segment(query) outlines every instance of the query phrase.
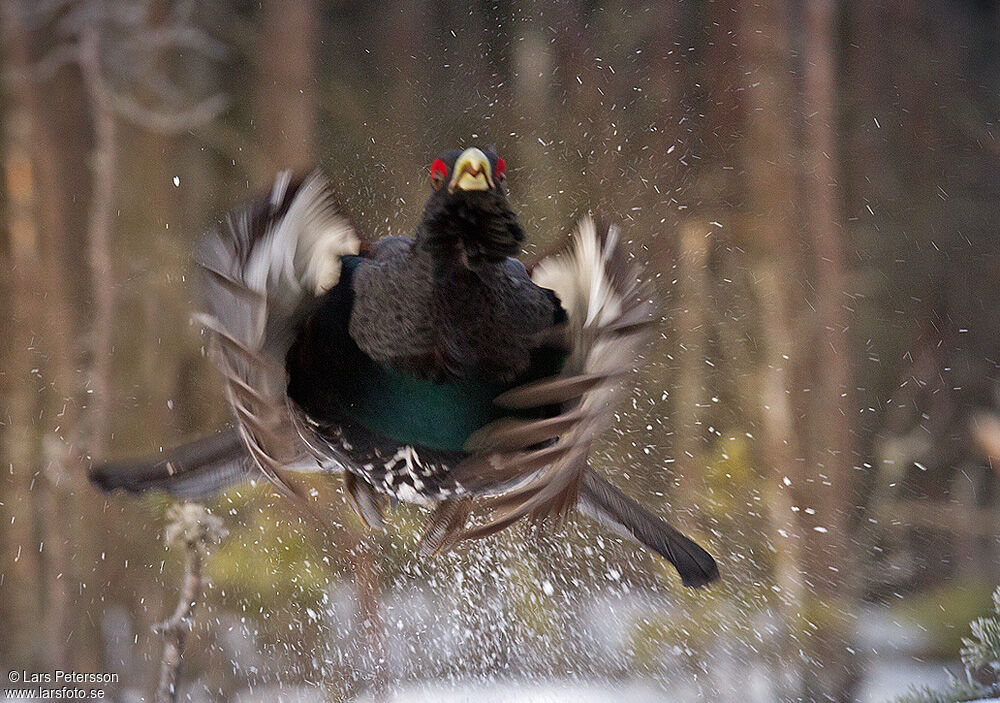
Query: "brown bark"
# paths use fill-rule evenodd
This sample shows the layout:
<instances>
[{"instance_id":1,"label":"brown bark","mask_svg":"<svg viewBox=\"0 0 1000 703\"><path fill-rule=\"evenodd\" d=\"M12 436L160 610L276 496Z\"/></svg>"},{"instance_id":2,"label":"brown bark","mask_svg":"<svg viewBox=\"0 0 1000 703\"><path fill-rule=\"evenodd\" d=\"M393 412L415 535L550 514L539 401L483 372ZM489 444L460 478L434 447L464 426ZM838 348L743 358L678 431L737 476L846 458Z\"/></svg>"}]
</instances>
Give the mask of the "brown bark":
<instances>
[{"instance_id":1,"label":"brown bark","mask_svg":"<svg viewBox=\"0 0 1000 703\"><path fill-rule=\"evenodd\" d=\"M760 372L760 394L765 460L769 470L764 483L763 493L774 552L774 578L779 589L778 597L784 632L779 640L780 660L786 663L802 661L795 655L797 633L803 629L808 593L803 574L803 538L800 526L796 518L803 489L804 478L797 458L799 451L795 414L790 391L792 384L791 364L796 352L791 322L791 313L785 293L784 266L772 260L764 260L755 266L760 304L761 331L765 336L763 362ZM800 667L799 676L805 673Z\"/></svg>"},{"instance_id":2,"label":"brown bark","mask_svg":"<svg viewBox=\"0 0 1000 703\"><path fill-rule=\"evenodd\" d=\"M739 40L747 59L744 88L746 105L747 135L744 145L748 208L750 212L748 243L755 255L754 269L760 313L762 360L760 384L765 462L769 469L764 490L772 543L775 549L774 565L783 630L778 658L785 663L801 662L794 637L802 633L807 595L802 572L802 535L793 508L798 506L804 478L798 459L801 455L794 398L794 369L802 352L797 346L796 313L797 287L794 279L796 239L793 193L795 184L793 127L791 123L793 91L787 62L788 44L783 2L773 0L742 3ZM796 678L805 679L805 665L799 665ZM799 691L786 691L778 697L794 698Z\"/></svg>"},{"instance_id":3,"label":"brown bark","mask_svg":"<svg viewBox=\"0 0 1000 703\"><path fill-rule=\"evenodd\" d=\"M702 422L706 404L708 379L706 374L708 283L706 279L709 253L708 224L696 218L681 222L678 236L679 248L678 256L679 308L675 325L679 342L677 376L674 382L672 419L675 433L675 456L678 474L678 500L673 504L697 515L698 484L704 476L705 456L705 436Z\"/></svg>"},{"instance_id":4,"label":"brown bark","mask_svg":"<svg viewBox=\"0 0 1000 703\"><path fill-rule=\"evenodd\" d=\"M42 375L57 391L73 389L72 340L66 285L53 262L68 236L58 166L61 150L47 118L49 109L31 70L30 34L23 22L28 7L23 3L10 2L3 5L10 55L20 69L12 87L32 150L21 163L32 170L31 212L25 208L14 245L14 264L22 263L18 278L23 287L18 297L20 324L25 331L30 330L31 340L17 340L13 354L29 364L22 380L31 396L20 400L17 412L30 412L19 424L18 453L11 461L16 483L31 491L32 502L20 501L22 508L32 507L37 515L46 516L36 521L37 534L22 546L41 553L29 559L40 574L34 584L41 609L35 622L42 622L43 637L35 637L42 661L49 667L71 668L75 657L70 640L74 630L71 588L73 577L66 549L70 534L64 521L47 516L74 516L66 489L73 476L66 470L66 454L49 450L56 444L46 437L46 427L38 418L44 416L46 396L39 393L30 377L36 375L30 349L43 349L47 352L37 365ZM52 399L62 434L71 436L76 428L76 406L72 396ZM26 534L16 538L24 541Z\"/></svg>"},{"instance_id":5,"label":"brown bark","mask_svg":"<svg viewBox=\"0 0 1000 703\"><path fill-rule=\"evenodd\" d=\"M798 670L798 695L810 700L849 700L854 674L848 647L850 612L857 585L851 579L849 539L852 463L850 398L850 349L843 304L845 286L843 232L839 224L835 135L832 3L818 1L804 4L804 77L801 109L796 109L786 6L777 0L745 4L743 36L749 65L746 89L748 132L746 159L748 201L757 233L757 281L765 348L761 390L766 446L772 468L767 497L777 554L776 578L784 593L785 625L806 656ZM801 193L809 209L797 210L793 199ZM790 275L797 271L810 278L807 285ZM805 307L809 289L813 291L811 307ZM796 134L803 135L801 148L796 142Z\"/></svg>"},{"instance_id":6,"label":"brown bark","mask_svg":"<svg viewBox=\"0 0 1000 703\"><path fill-rule=\"evenodd\" d=\"M39 425L43 433L42 478L36 485L45 548L43 553L47 582L44 624L50 660L54 666L98 666L103 655L96 623L75 605L74 593L84 578L75 567L92 556L92 531L72 529L71 519L91 525L98 524L85 484L85 452L94 428L81 408L81 386L78 369L80 346L77 322L85 309L76 303L73 282L79 275L79 266L64 257L83 240L67 208L79 188L68 165L85 155L74 148L74 137L60 130L49 117L49 99L76 88L75 80L44 87L36 78L34 124L39 138L35 154L39 170L39 194L46 220L44 231L45 265L43 283L47 304L44 311L45 337L51 393L48 402L49 423ZM87 347L93 352L96 328L92 327ZM60 520L49 519L51 515L65 516ZM104 347L110 349L110 339Z\"/></svg>"},{"instance_id":7,"label":"brown bark","mask_svg":"<svg viewBox=\"0 0 1000 703\"><path fill-rule=\"evenodd\" d=\"M841 224L835 134L836 116L834 107L836 96L835 68L831 39L834 35L834 6L832 0L813 0L804 4L804 75L803 112L805 116L803 190L809 204L808 225L814 262L816 307L815 382L809 416L812 423L807 464L813 472L810 496L816 514L801 513L807 543L811 594L829 613L822 633L817 635L825 667L811 670L814 692L849 700L848 688L853 678L853 658L849 651L850 613L860 587L849 553L853 482L853 454L851 424L851 349L844 304L846 281L845 271L844 230Z\"/></svg>"},{"instance_id":8,"label":"brown bark","mask_svg":"<svg viewBox=\"0 0 1000 703\"><path fill-rule=\"evenodd\" d=\"M36 215L37 177L31 155L34 139L30 110L32 88L23 73L29 64L28 50L13 2L0 6L2 13L0 44L4 49L3 64L20 76L9 83L2 125L2 162L6 197L8 248L3 254L7 317L3 362L2 415L2 466L9 467L0 486L2 507L2 569L2 613L8 634L0 653L6 663L21 666L42 664L39 640L30 636L33 623L37 623L40 612L41 567L36 536L35 513L31 488L33 470L38 464L38 441L35 424L38 408L38 386L33 372L41 307L39 296L40 258Z\"/></svg>"},{"instance_id":9,"label":"brown bark","mask_svg":"<svg viewBox=\"0 0 1000 703\"><path fill-rule=\"evenodd\" d=\"M315 124L315 99L316 29L320 24L315 0L264 0L260 34L261 44L258 56L258 81L256 113L256 134L261 145L265 163L259 164L259 179L266 183L276 170L289 168L299 170L308 168L314 161L313 144Z\"/></svg>"},{"instance_id":10,"label":"brown bark","mask_svg":"<svg viewBox=\"0 0 1000 703\"><path fill-rule=\"evenodd\" d=\"M114 278L111 255L113 220L117 182L117 132L114 113L102 73L98 28L89 25L80 40L80 66L89 103L94 132L94 147L91 155L92 187L87 229L87 245L93 304L90 338L91 365L88 412L89 447L92 458L99 459L106 455L110 421L111 356L114 326Z\"/></svg>"}]
</instances>

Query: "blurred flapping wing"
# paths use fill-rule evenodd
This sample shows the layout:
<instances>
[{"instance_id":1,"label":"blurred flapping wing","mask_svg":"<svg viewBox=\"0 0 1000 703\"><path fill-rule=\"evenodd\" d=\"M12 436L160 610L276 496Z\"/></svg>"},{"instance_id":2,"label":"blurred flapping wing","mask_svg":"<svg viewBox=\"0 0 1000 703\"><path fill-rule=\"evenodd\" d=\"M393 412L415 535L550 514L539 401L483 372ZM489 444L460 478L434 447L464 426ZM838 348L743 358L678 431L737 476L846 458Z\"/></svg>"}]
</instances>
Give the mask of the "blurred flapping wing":
<instances>
[{"instance_id":1,"label":"blurred flapping wing","mask_svg":"<svg viewBox=\"0 0 1000 703\"><path fill-rule=\"evenodd\" d=\"M210 337L212 357L224 376L227 396L235 414L240 435L253 462L281 493L293 498L295 491L281 476L282 469L321 468L319 461L308 449L308 433L299 433L303 420L287 401L284 360L299 320L311 310L318 297L338 283L343 256L359 253L360 242L349 222L337 214L330 189L322 175L315 172L303 180L294 180L288 172L279 175L269 194L230 213L223 222L203 238L195 256L206 273L203 290L203 310L195 318Z\"/></svg>"},{"instance_id":2,"label":"blurred flapping wing","mask_svg":"<svg viewBox=\"0 0 1000 703\"><path fill-rule=\"evenodd\" d=\"M531 275L536 284L555 292L568 316L563 335L569 354L560 374L509 390L496 399L497 404L515 411L549 415L541 419L506 418L487 425L470 438L466 448L473 453L453 471L454 479L468 493L506 491L482 501L491 514L488 523L466 530L465 538L477 538L495 533L526 516L538 520L563 515L576 505L592 442L614 423L615 411L627 393L624 379L637 365L654 314L639 264L630 260L615 226L600 232L589 216L578 224L569 249L540 261Z\"/></svg>"}]
</instances>

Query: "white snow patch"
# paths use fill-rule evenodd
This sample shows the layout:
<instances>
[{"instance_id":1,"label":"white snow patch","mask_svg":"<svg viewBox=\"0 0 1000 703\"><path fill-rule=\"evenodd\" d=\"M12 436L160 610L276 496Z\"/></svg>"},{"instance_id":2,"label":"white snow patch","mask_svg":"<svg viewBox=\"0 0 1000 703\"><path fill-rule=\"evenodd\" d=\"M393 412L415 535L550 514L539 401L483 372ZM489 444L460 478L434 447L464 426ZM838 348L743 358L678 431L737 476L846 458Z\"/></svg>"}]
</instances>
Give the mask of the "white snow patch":
<instances>
[{"instance_id":1,"label":"white snow patch","mask_svg":"<svg viewBox=\"0 0 1000 703\"><path fill-rule=\"evenodd\" d=\"M564 703L569 700L575 703L620 703L625 700L634 703L661 703L664 699L663 692L639 682L627 682L618 685L606 682L593 682L589 683L558 681L538 682L512 681L498 681L494 682L449 684L445 683L415 684L404 687L384 700L388 703L479 703L486 701L493 703ZM370 697L360 697L354 703L374 703L374 699Z\"/></svg>"}]
</instances>

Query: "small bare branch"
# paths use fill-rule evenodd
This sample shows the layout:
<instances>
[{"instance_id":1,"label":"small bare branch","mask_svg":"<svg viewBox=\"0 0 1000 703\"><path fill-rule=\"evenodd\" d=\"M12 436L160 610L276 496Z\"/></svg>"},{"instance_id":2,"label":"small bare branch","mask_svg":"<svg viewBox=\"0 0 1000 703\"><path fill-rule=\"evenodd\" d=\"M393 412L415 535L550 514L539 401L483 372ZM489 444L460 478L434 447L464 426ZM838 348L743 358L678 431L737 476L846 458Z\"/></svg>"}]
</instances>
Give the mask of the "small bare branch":
<instances>
[{"instance_id":1,"label":"small bare branch","mask_svg":"<svg viewBox=\"0 0 1000 703\"><path fill-rule=\"evenodd\" d=\"M206 32L196 27L180 25L153 27L126 41L126 47L131 50L153 51L158 50L189 49L197 52L208 58L216 60L223 60L228 57L229 51L227 46L214 38Z\"/></svg>"},{"instance_id":2,"label":"small bare branch","mask_svg":"<svg viewBox=\"0 0 1000 703\"><path fill-rule=\"evenodd\" d=\"M152 131L171 134L203 126L219 116L228 106L229 100L219 93L205 99L191 107L171 112L145 106L124 95L113 95L114 109L123 118Z\"/></svg>"},{"instance_id":3,"label":"small bare branch","mask_svg":"<svg viewBox=\"0 0 1000 703\"><path fill-rule=\"evenodd\" d=\"M80 61L80 52L77 44L62 44L53 49L36 63L32 70L32 78L37 81L47 81L54 77L57 72L66 65Z\"/></svg>"},{"instance_id":4,"label":"small bare branch","mask_svg":"<svg viewBox=\"0 0 1000 703\"><path fill-rule=\"evenodd\" d=\"M140 27L146 22L152 11L152 3L148 0L139 0L129 3L111 3L107 10L109 19L128 29L134 29Z\"/></svg>"},{"instance_id":5,"label":"small bare branch","mask_svg":"<svg viewBox=\"0 0 1000 703\"><path fill-rule=\"evenodd\" d=\"M180 105L188 101L187 95L188 91L175 83L161 72L155 71L145 71L132 74L131 78L139 88L146 90L152 95L157 102L169 105Z\"/></svg>"},{"instance_id":6,"label":"small bare branch","mask_svg":"<svg viewBox=\"0 0 1000 703\"><path fill-rule=\"evenodd\" d=\"M209 546L222 540L227 535L221 520L199 504L185 503L172 505L168 511L169 522L165 531L165 539L168 545L182 546L185 550L185 575L179 600L171 617L156 628L164 637L164 648L161 662L160 677L155 699L156 703L174 703L177 699L177 686L186 637L190 629L193 611L202 592L202 564Z\"/></svg>"},{"instance_id":7,"label":"small bare branch","mask_svg":"<svg viewBox=\"0 0 1000 703\"><path fill-rule=\"evenodd\" d=\"M182 23L186 23L191 21L193 17L195 8L195 4L194 0L179 0L173 4L171 11L171 17L175 22Z\"/></svg>"},{"instance_id":8,"label":"small bare branch","mask_svg":"<svg viewBox=\"0 0 1000 703\"><path fill-rule=\"evenodd\" d=\"M67 11L58 18L55 24L55 30L57 35L70 38L79 36L89 30L94 30L106 27L108 16L108 8L101 3L80 1L67 3Z\"/></svg>"},{"instance_id":9,"label":"small bare branch","mask_svg":"<svg viewBox=\"0 0 1000 703\"><path fill-rule=\"evenodd\" d=\"M65 7L76 1L74 0L37 0L30 8L29 14L39 17L48 17L58 13Z\"/></svg>"}]
</instances>

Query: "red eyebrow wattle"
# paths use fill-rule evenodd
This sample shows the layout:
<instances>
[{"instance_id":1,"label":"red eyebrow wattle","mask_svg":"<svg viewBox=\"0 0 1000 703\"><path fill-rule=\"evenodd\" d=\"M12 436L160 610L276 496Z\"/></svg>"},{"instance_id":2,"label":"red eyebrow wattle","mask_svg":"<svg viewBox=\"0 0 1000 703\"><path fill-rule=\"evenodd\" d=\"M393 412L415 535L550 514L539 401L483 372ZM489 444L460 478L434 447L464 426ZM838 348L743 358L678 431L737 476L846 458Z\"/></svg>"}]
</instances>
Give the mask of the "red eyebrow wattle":
<instances>
[{"instance_id":1,"label":"red eyebrow wattle","mask_svg":"<svg viewBox=\"0 0 1000 703\"><path fill-rule=\"evenodd\" d=\"M444 161L440 159L436 159L431 165L430 174L433 178L436 174L440 174L443 177L447 176L448 170L446 165Z\"/></svg>"}]
</instances>

